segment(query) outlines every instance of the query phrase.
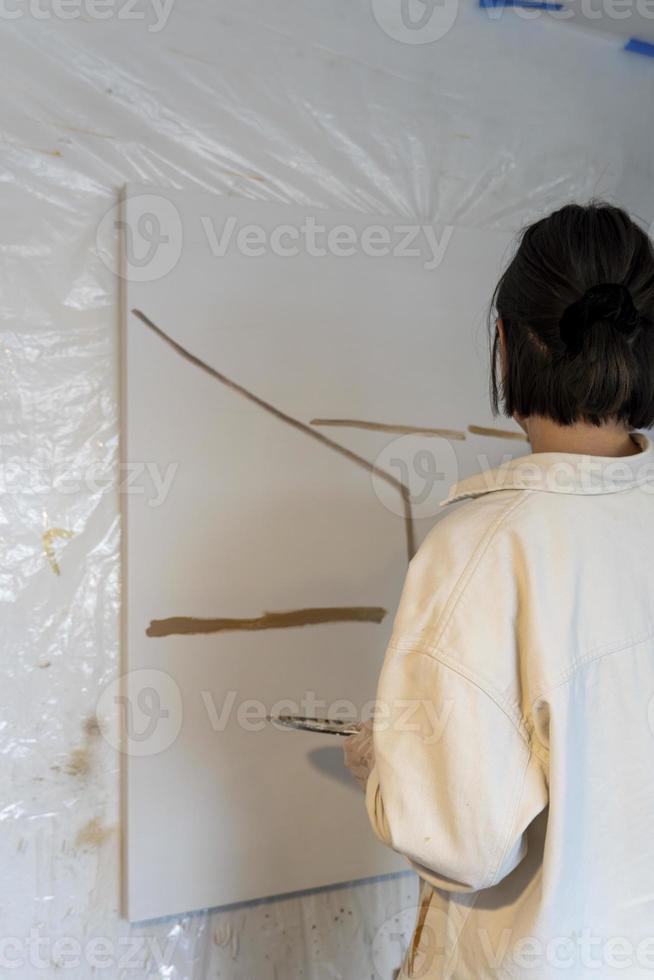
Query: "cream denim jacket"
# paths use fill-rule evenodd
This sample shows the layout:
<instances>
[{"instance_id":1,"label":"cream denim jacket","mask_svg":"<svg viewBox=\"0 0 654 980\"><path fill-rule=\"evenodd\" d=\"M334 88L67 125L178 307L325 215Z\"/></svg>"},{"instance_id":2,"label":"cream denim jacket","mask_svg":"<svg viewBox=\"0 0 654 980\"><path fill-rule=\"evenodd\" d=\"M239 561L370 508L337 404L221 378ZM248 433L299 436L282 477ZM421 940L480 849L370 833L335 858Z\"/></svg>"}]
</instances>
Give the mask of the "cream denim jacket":
<instances>
[{"instance_id":1,"label":"cream denim jacket","mask_svg":"<svg viewBox=\"0 0 654 980\"><path fill-rule=\"evenodd\" d=\"M647 437L635 434L641 453L621 459L560 453L535 453L457 484L445 504L467 500L436 524L411 562L380 679L374 735L375 765L367 784L366 805L376 835L407 858L423 880L415 932L400 977L461 980L654 978L654 453Z\"/></svg>"}]
</instances>

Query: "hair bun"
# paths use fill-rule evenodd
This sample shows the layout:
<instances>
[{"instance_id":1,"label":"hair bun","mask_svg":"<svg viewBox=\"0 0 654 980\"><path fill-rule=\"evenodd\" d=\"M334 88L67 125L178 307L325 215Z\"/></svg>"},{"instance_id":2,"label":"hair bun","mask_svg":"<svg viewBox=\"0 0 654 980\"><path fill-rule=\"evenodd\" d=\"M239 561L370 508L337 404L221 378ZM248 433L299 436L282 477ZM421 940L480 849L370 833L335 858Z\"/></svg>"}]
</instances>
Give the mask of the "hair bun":
<instances>
[{"instance_id":1,"label":"hair bun","mask_svg":"<svg viewBox=\"0 0 654 980\"><path fill-rule=\"evenodd\" d=\"M628 339L634 339L640 331L641 319L628 288L622 284L608 283L594 286L587 290L583 297L566 308L560 322L560 335L570 353L579 353L583 345L583 337L588 328L599 321L609 322Z\"/></svg>"}]
</instances>

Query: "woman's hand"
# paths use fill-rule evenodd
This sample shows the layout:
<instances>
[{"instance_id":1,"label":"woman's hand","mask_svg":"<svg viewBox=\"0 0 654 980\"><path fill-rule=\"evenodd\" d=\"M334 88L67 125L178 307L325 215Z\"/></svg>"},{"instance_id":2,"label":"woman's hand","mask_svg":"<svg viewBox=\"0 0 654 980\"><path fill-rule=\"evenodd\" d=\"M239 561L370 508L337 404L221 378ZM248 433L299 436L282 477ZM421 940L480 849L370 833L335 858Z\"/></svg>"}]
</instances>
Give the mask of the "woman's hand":
<instances>
[{"instance_id":1,"label":"woman's hand","mask_svg":"<svg viewBox=\"0 0 654 980\"><path fill-rule=\"evenodd\" d=\"M360 726L359 730L356 734L348 736L345 740L344 749L345 765L361 787L365 790L367 781L374 764L374 752L372 732L374 723L370 720Z\"/></svg>"}]
</instances>

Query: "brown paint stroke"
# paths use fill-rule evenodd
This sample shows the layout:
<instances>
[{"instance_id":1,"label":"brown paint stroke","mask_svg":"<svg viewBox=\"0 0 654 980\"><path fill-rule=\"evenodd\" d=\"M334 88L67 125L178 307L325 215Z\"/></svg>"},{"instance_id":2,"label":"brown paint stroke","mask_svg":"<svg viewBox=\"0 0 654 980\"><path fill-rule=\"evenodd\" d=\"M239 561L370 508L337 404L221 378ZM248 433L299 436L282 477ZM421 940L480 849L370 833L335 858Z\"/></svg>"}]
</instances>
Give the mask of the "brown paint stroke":
<instances>
[{"instance_id":1,"label":"brown paint stroke","mask_svg":"<svg viewBox=\"0 0 654 980\"><path fill-rule=\"evenodd\" d=\"M236 177L262 182L263 182L267 179L260 174L243 172L232 170L223 170L218 172L220 172L226 175Z\"/></svg>"},{"instance_id":2,"label":"brown paint stroke","mask_svg":"<svg viewBox=\"0 0 654 980\"><path fill-rule=\"evenodd\" d=\"M388 612L383 607L316 607L280 612L266 612L261 616L253 618L218 618L174 617L151 621L145 635L153 637L162 637L170 635L196 634L232 631L254 631L316 625L333 622L354 622L381 623Z\"/></svg>"},{"instance_id":3,"label":"brown paint stroke","mask_svg":"<svg viewBox=\"0 0 654 980\"><path fill-rule=\"evenodd\" d=\"M410 976L421 976L420 971L415 969L415 962L417 954L421 952L421 943L428 913L434 891L430 888L426 895L422 898L419 911L418 920L414 933L408 959L409 973Z\"/></svg>"},{"instance_id":4,"label":"brown paint stroke","mask_svg":"<svg viewBox=\"0 0 654 980\"><path fill-rule=\"evenodd\" d=\"M401 434L414 434L439 437L462 441L466 440L466 435L463 431L428 427L412 426L390 423L380 423L361 420L339 419L325 419L320 418L311 420L311 426L347 427Z\"/></svg>"},{"instance_id":5,"label":"brown paint stroke","mask_svg":"<svg viewBox=\"0 0 654 980\"><path fill-rule=\"evenodd\" d=\"M499 428L471 425L467 428L469 433L486 436L511 439L521 441L527 441L527 437L523 434L512 430L504 430Z\"/></svg>"},{"instance_id":6,"label":"brown paint stroke","mask_svg":"<svg viewBox=\"0 0 654 980\"><path fill-rule=\"evenodd\" d=\"M90 129L71 126L59 126L63 131L77 133L81 134L109 140L116 140L115 136L96 131Z\"/></svg>"},{"instance_id":7,"label":"brown paint stroke","mask_svg":"<svg viewBox=\"0 0 654 980\"><path fill-rule=\"evenodd\" d=\"M278 419L324 445L385 482L397 490L403 501L407 553L409 562L416 551L414 521L409 489L398 479L352 451L274 406L212 367L185 348L171 337L138 309L133 309L132 313L185 359L228 387Z\"/></svg>"},{"instance_id":8,"label":"brown paint stroke","mask_svg":"<svg viewBox=\"0 0 654 980\"><path fill-rule=\"evenodd\" d=\"M25 147L34 152L44 155L48 155L54 157L59 158L63 156L62 152L58 149L51 150L34 147Z\"/></svg>"}]
</instances>

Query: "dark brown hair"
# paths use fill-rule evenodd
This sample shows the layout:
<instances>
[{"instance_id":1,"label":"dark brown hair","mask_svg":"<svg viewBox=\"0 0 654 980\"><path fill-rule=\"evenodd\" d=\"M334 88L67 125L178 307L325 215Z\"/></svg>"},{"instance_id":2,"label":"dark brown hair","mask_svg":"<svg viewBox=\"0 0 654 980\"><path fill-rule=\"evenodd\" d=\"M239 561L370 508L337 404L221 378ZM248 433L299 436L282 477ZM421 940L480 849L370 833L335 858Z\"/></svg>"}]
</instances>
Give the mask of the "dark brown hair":
<instances>
[{"instance_id":1,"label":"dark brown hair","mask_svg":"<svg viewBox=\"0 0 654 980\"><path fill-rule=\"evenodd\" d=\"M623 210L599 201L585 206L570 204L524 229L517 250L495 289L492 310L503 321L506 355L503 359L494 316L491 321L491 396L495 413L544 416L566 426L582 420L598 425L610 420L621 421L633 428L646 428L654 423L654 251L649 237Z\"/></svg>"}]
</instances>

